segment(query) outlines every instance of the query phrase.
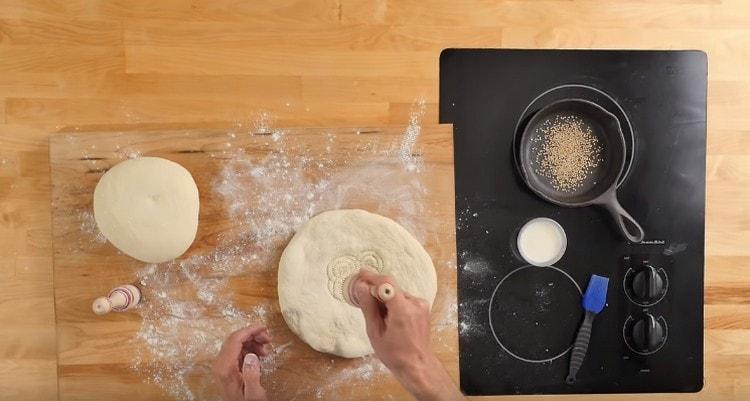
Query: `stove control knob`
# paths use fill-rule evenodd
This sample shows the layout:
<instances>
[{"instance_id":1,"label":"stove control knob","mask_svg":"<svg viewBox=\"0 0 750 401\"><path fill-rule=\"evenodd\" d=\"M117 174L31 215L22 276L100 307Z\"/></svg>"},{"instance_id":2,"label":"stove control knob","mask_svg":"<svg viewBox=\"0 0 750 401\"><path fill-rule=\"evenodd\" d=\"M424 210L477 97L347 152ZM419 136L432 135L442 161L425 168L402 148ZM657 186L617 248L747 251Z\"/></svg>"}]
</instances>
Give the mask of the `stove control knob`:
<instances>
[{"instance_id":1,"label":"stove control knob","mask_svg":"<svg viewBox=\"0 0 750 401\"><path fill-rule=\"evenodd\" d=\"M640 270L633 278L632 285L632 292L637 302L644 304L652 304L658 301L663 295L666 289L665 282L660 273L653 267L647 264L644 269Z\"/></svg>"},{"instance_id":2,"label":"stove control knob","mask_svg":"<svg viewBox=\"0 0 750 401\"><path fill-rule=\"evenodd\" d=\"M666 331L660 320L656 318L652 315L647 313L633 323L631 333L632 344L637 352L647 354L652 353L660 349L666 339Z\"/></svg>"}]
</instances>

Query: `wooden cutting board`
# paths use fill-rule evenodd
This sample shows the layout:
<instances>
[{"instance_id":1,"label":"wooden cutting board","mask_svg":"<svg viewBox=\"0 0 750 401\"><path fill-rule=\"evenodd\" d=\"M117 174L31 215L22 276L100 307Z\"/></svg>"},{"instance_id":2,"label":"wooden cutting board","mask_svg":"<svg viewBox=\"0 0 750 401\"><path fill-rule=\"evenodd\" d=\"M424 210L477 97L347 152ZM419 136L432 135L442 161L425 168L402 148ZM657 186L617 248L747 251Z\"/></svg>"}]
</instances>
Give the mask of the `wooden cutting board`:
<instances>
[{"instance_id":1,"label":"wooden cutting board","mask_svg":"<svg viewBox=\"0 0 750 401\"><path fill-rule=\"evenodd\" d=\"M438 274L438 294L433 307L433 347L453 377L457 377L457 348L454 197L452 129L449 125L375 128L294 128L277 131L232 127L155 129L146 127L54 134L50 139L50 161L52 185L55 305L57 325L60 400L212 399L217 396L208 370L217 346L229 331L244 324L263 323L270 328L277 351L263 363L266 373L263 380L272 399L403 399L407 394L376 360L369 359L348 360L315 352L289 331L279 311L276 287L276 268L281 251L299 223L320 211L336 208L362 208L393 218L415 234L432 257ZM191 172L199 188L201 204L198 236L189 251L173 263L148 265L121 254L98 233L93 217L92 196L97 181L108 168L128 158L142 156L161 156L179 163ZM134 312L95 316L91 311L91 300L126 282L141 286L145 302Z\"/></svg>"}]
</instances>

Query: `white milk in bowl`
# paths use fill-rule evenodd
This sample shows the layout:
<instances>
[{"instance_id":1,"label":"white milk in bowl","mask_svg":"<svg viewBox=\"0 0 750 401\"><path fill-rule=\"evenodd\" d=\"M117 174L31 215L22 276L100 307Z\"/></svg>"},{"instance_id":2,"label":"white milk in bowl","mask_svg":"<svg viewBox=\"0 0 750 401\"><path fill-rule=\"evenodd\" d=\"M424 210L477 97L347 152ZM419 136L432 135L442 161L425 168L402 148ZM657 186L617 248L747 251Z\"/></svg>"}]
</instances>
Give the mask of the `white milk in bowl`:
<instances>
[{"instance_id":1,"label":"white milk in bowl","mask_svg":"<svg viewBox=\"0 0 750 401\"><path fill-rule=\"evenodd\" d=\"M517 246L520 253L524 260L528 263L537 266L550 266L557 262L564 254L567 245L567 241L564 229L554 220L547 218L535 218L526 223L519 232L517 240Z\"/></svg>"}]
</instances>

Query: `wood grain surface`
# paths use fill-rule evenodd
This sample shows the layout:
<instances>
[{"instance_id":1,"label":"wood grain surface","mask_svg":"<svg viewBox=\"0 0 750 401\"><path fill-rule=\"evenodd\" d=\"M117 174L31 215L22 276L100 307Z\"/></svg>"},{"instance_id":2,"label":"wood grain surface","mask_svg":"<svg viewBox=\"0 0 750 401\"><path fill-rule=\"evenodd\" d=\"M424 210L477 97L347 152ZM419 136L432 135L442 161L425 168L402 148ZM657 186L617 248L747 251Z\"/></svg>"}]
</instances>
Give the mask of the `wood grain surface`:
<instances>
[{"instance_id":1,"label":"wood grain surface","mask_svg":"<svg viewBox=\"0 0 750 401\"><path fill-rule=\"evenodd\" d=\"M294 175L294 160L306 160L305 174L314 182L330 184L329 193L352 192L350 180L337 180L341 176L361 176L362 172L373 172L369 178L384 177L383 184L401 187L402 179L419 182L417 202L384 209L382 195L366 192L305 198L304 202L317 207L311 214L330 209L330 200L339 208L359 208L382 213L399 222L418 223L425 247L437 266L439 292L433 308L433 347L452 374L457 374L456 269L452 130L450 125L423 126L409 154L419 157L419 171L409 171L401 158L401 145L408 127L283 129L272 134L266 129L228 127L211 129L153 130L135 127L113 132L57 133L50 138L55 301L58 347L59 400L130 400L134 394L148 394L148 398L170 400L176 397L167 392L177 380L161 375L166 385L145 382L152 378L145 368L131 369L136 355L162 365L166 359L148 351L148 344L136 339L143 317L136 312L98 316L91 312L91 301L121 283L140 283L145 301L158 310L147 319L169 319L175 304L163 303L170 308L158 309L160 293L197 302L196 288L202 288L191 283L154 287L154 283L140 280L139 272L149 266L125 255L99 237L91 219L94 188L103 174L111 167L134 155L165 157L179 163L191 172L198 186L201 202L198 234L191 248L175 262L153 267L166 272L197 261L196 275L213 280L226 277L234 307L248 314L259 304L267 308L261 321L245 318L243 324L266 324L274 337L274 345L287 348L273 362L275 371L266 378L268 390L277 400L335 398L385 400L407 396L391 375L380 374L368 379L353 377L331 383L330 377L354 376L367 371L362 362L318 353L297 339L284 322L278 307L276 281L278 260L293 231L268 234L275 241L268 247L259 248L255 243L267 240L249 235L258 231L240 229L246 222L231 212L234 202L220 187L236 170L245 175L245 166L264 169L276 186L290 188L242 201L246 210L262 210L265 202L284 203L286 197L296 196L297 181L283 181L284 174ZM217 319L215 336L224 338L231 332L218 314L225 304L199 303L204 309L198 317L182 318L179 324L201 325L203 319ZM211 377L185 374L194 397L216 397L213 385L201 384ZM230 263L244 264L245 256L254 258L243 268L222 265L216 259L227 254L215 251L227 244L240 248L240 257ZM205 348L185 366L209 366L214 355ZM197 328L183 332L179 340L186 343L205 333ZM273 231L286 220L269 212L261 218L277 221ZM355 182L356 188L382 190L376 183L366 185ZM162 345L157 352L168 353L173 349ZM181 274L164 273L178 281ZM246 191L267 191L266 186ZM297 213L291 205L285 214ZM274 157L283 152L283 160Z\"/></svg>"},{"instance_id":2,"label":"wood grain surface","mask_svg":"<svg viewBox=\"0 0 750 401\"><path fill-rule=\"evenodd\" d=\"M250 124L261 110L272 112L283 126L375 126L406 123L411 102L422 96L429 106L425 122L437 122L439 51L445 47L699 49L709 54L706 281L706 387L702 393L688 396L650 395L646 399L750 400L750 275L750 212L750 112L750 4L745 0L496 0L440 1L392 0L169 1L75 0L60 2L41 0L4 0L0 2L0 322L0 400L57 400L57 354L68 345L57 340L53 294L48 137L64 127L141 123L208 123L224 121ZM64 389L71 394L86 394L99 384L94 379ZM70 374L92 377L117 375L111 371L82 367ZM123 379L109 384L106 392L127 391L133 383ZM147 399L158 394L140 393L138 398ZM614 396L595 399L634 399Z\"/></svg>"}]
</instances>

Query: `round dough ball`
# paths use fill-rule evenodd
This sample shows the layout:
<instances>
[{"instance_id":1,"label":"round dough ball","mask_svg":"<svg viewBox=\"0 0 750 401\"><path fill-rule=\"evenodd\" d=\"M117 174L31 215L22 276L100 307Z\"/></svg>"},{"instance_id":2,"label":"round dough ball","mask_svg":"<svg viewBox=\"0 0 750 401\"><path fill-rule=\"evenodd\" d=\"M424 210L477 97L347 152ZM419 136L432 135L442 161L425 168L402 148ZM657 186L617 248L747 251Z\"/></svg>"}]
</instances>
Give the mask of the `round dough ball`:
<instances>
[{"instance_id":1,"label":"round dough ball","mask_svg":"<svg viewBox=\"0 0 750 401\"><path fill-rule=\"evenodd\" d=\"M278 292L281 311L290 329L315 350L349 358L360 357L374 352L366 333L364 317L360 309L347 304L343 299L341 286L343 279L363 266L368 266L395 279L399 287L411 294L425 299L432 305L436 294L437 284L435 268L429 256L420 243L401 226L391 219L361 210L335 210L322 213L312 218L298 230L282 254L278 274Z\"/></svg>"},{"instance_id":2,"label":"round dough ball","mask_svg":"<svg viewBox=\"0 0 750 401\"><path fill-rule=\"evenodd\" d=\"M94 213L98 228L111 243L124 253L136 259L150 263L159 263L168 261L181 255L189 248L196 236L199 212L199 195L197 187L190 173L182 166L172 161L156 157L142 157L122 162L114 166L101 177L94 191Z\"/></svg>"}]
</instances>

